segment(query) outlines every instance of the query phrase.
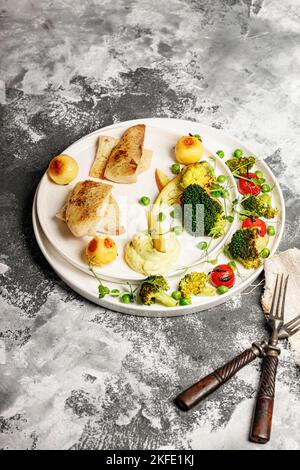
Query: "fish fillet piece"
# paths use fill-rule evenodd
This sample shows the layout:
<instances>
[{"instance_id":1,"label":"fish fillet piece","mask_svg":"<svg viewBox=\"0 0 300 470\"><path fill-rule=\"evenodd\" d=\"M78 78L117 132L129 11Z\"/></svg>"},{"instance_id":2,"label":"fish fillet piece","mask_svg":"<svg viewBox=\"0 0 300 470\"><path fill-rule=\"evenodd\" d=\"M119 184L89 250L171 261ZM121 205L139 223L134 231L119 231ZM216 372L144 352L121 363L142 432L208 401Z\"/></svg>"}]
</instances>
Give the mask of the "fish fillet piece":
<instances>
[{"instance_id":1,"label":"fish fillet piece","mask_svg":"<svg viewBox=\"0 0 300 470\"><path fill-rule=\"evenodd\" d=\"M99 225L97 227L97 232L103 232L116 235L119 235L125 232L124 228L121 224L121 214L119 206L117 202L112 195L109 195L109 203L106 212L104 216L101 220Z\"/></svg>"},{"instance_id":2,"label":"fish fillet piece","mask_svg":"<svg viewBox=\"0 0 300 470\"><path fill-rule=\"evenodd\" d=\"M89 176L96 178L103 179L106 165L111 152L116 145L121 141L116 138L108 136L99 136L97 149L94 161L89 172ZM153 152L149 149L144 149L142 155L138 171L139 174L144 172L150 169Z\"/></svg>"},{"instance_id":3,"label":"fish fillet piece","mask_svg":"<svg viewBox=\"0 0 300 470\"><path fill-rule=\"evenodd\" d=\"M144 149L142 155L139 167L138 168L138 172L139 174L144 172L150 169L151 165L152 155L153 155L153 151L149 149Z\"/></svg>"},{"instance_id":4,"label":"fish fillet piece","mask_svg":"<svg viewBox=\"0 0 300 470\"><path fill-rule=\"evenodd\" d=\"M101 179L103 179L106 165L109 156L112 150L120 140L113 137L107 136L99 136L97 150L94 161L90 170L89 176Z\"/></svg>"},{"instance_id":5,"label":"fish fillet piece","mask_svg":"<svg viewBox=\"0 0 300 470\"><path fill-rule=\"evenodd\" d=\"M121 223L121 214L119 206L117 202L114 197L110 194L108 197L108 204L105 204L105 211L102 217L100 218L99 223L96 228L96 232L102 232L114 235L118 235L123 234L125 230ZM66 211L68 204L68 200L56 215L59 220L66 222ZM71 194L70 194L68 199L70 198Z\"/></svg>"},{"instance_id":6,"label":"fish fillet piece","mask_svg":"<svg viewBox=\"0 0 300 470\"><path fill-rule=\"evenodd\" d=\"M145 125L140 124L131 127L125 131L119 143L115 146L111 152L106 165L104 175L106 179L119 183L132 183L136 182L139 171L143 149L145 133Z\"/></svg>"},{"instance_id":7,"label":"fish fillet piece","mask_svg":"<svg viewBox=\"0 0 300 470\"><path fill-rule=\"evenodd\" d=\"M77 183L73 189L66 206L65 215L65 219L68 226L74 236L79 237L87 235L93 236L96 232L97 227L102 219L105 215L108 209L109 201L109 196L113 186L98 182L87 180Z\"/></svg>"}]
</instances>

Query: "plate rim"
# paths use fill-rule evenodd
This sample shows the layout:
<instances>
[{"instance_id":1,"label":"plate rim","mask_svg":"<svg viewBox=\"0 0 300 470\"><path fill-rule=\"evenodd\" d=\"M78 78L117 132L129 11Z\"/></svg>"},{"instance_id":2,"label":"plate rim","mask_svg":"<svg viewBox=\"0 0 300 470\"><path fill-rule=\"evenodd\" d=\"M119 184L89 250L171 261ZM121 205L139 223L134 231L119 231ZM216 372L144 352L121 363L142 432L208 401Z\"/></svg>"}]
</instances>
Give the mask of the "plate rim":
<instances>
[{"instance_id":1,"label":"plate rim","mask_svg":"<svg viewBox=\"0 0 300 470\"><path fill-rule=\"evenodd\" d=\"M37 242L43 254L53 269L64 282L81 296L104 308L126 314L147 317L157 317L166 318L186 315L188 313L194 313L207 310L223 303L238 294L251 284L260 275L264 268L263 264L256 270L245 280L225 294L216 298L207 305L207 303L196 305L181 306L180 308L170 309L163 307L159 310L151 310L151 307L146 310L139 305L131 304L129 307L124 304L111 302L103 299L99 299L96 295L85 292L73 281L67 278L62 274L60 269L48 254L41 239L38 229L37 223L39 223L36 212L36 194L33 202L32 211L32 218L34 231ZM237 138L223 131L204 124L199 123L196 121L183 120L171 118L144 118L126 121L118 124L125 124L132 125L138 122L144 122L159 121L167 127L169 121L179 121L186 125L193 123L200 125L216 133L220 133L227 137L229 137L235 141L239 142ZM277 184L281 207L281 227L276 241L274 244L273 253L274 255L282 239L286 218L286 212L284 198L278 181L270 167L269 167L262 158L259 163L268 170L274 180ZM78 271L64 259L63 262L70 266L74 270ZM250 153L249 147L243 143L243 147ZM115 124L101 128L107 130ZM97 134L99 129L87 135ZM51 244L52 249L57 253L55 247ZM88 275L81 271L83 277ZM83 136L80 140L87 136Z\"/></svg>"}]
</instances>

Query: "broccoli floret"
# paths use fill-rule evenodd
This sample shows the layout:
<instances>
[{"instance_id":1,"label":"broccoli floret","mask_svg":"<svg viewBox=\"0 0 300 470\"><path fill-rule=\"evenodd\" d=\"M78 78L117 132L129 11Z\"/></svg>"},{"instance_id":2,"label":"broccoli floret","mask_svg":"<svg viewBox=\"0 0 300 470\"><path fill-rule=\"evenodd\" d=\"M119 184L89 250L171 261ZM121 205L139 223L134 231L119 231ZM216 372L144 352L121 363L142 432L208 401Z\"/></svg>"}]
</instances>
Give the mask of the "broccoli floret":
<instances>
[{"instance_id":1,"label":"broccoli floret","mask_svg":"<svg viewBox=\"0 0 300 470\"><path fill-rule=\"evenodd\" d=\"M192 184L198 184L206 190L210 190L212 184L215 180L214 171L211 165L207 162L197 162L186 167L182 172L181 184L182 188L186 188Z\"/></svg>"},{"instance_id":2,"label":"broccoli floret","mask_svg":"<svg viewBox=\"0 0 300 470\"><path fill-rule=\"evenodd\" d=\"M203 205L204 215L204 235L212 236L216 238L222 235L224 231L225 222L222 218L223 212L223 208L221 204L218 200L211 197L202 187L197 184L192 184L186 188L183 192L181 200L183 208L183 224L187 232L194 236L198 236L202 235L203 228L201 223L197 222L197 205L201 211L200 205Z\"/></svg>"},{"instance_id":3,"label":"broccoli floret","mask_svg":"<svg viewBox=\"0 0 300 470\"><path fill-rule=\"evenodd\" d=\"M169 289L169 285L167 281L163 276L159 275L153 275L148 277L143 281L154 285L162 289L163 290L167 290Z\"/></svg>"},{"instance_id":4,"label":"broccoli floret","mask_svg":"<svg viewBox=\"0 0 300 470\"><path fill-rule=\"evenodd\" d=\"M230 170L233 174L235 176L242 175L240 174L245 173L248 171L252 168L255 162L255 158L252 156L247 157L233 158L227 161L226 162L226 163Z\"/></svg>"},{"instance_id":5,"label":"broccoli floret","mask_svg":"<svg viewBox=\"0 0 300 470\"><path fill-rule=\"evenodd\" d=\"M263 248L267 245L268 241L268 237L259 237L259 227L252 227L250 228L237 230L233 235L231 241L228 246L228 250L231 258L241 263L245 268L250 269L258 268L261 264L260 253Z\"/></svg>"},{"instance_id":6,"label":"broccoli floret","mask_svg":"<svg viewBox=\"0 0 300 470\"><path fill-rule=\"evenodd\" d=\"M223 214L222 213L217 215L215 223L209 234L212 238L218 238L224 234L224 232L225 222L223 218Z\"/></svg>"},{"instance_id":7,"label":"broccoli floret","mask_svg":"<svg viewBox=\"0 0 300 470\"><path fill-rule=\"evenodd\" d=\"M144 305L149 305L154 304L156 300L160 303L167 307L174 307L177 305L177 301L170 296L165 292L169 287L167 282L163 276L156 275L158 276L151 276L145 279L141 285L140 289L139 294Z\"/></svg>"},{"instance_id":8,"label":"broccoli floret","mask_svg":"<svg viewBox=\"0 0 300 470\"><path fill-rule=\"evenodd\" d=\"M266 194L261 194L263 195L257 196L251 195L247 197L242 201L242 205L244 209L248 211L254 215L268 219L274 218L279 211L271 206L271 199L270 195Z\"/></svg>"},{"instance_id":9,"label":"broccoli floret","mask_svg":"<svg viewBox=\"0 0 300 470\"><path fill-rule=\"evenodd\" d=\"M193 295L210 296L215 295L216 291L214 287L206 286L206 282L210 279L205 273L192 272L187 274L180 280L179 285L179 290L184 298L189 298Z\"/></svg>"}]
</instances>

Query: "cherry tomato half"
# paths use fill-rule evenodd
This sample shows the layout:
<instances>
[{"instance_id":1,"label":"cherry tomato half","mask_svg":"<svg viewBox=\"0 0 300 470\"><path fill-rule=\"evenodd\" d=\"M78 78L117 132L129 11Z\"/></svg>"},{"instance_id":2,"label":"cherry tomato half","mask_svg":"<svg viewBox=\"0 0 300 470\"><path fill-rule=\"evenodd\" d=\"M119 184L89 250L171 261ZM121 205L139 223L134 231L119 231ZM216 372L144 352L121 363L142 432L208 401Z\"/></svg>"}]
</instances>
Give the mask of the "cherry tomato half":
<instances>
[{"instance_id":1,"label":"cherry tomato half","mask_svg":"<svg viewBox=\"0 0 300 470\"><path fill-rule=\"evenodd\" d=\"M225 264L223 264L214 268L211 273L211 282L215 287L224 286L230 288L234 285L235 279L235 275L233 269L229 266Z\"/></svg>"},{"instance_id":2,"label":"cherry tomato half","mask_svg":"<svg viewBox=\"0 0 300 470\"><path fill-rule=\"evenodd\" d=\"M259 234L262 238L263 237L266 235L267 229L265 222L260 219L256 217L252 217L254 218L248 218L244 220L242 224L242 228L258 227L260 230L259 229Z\"/></svg>"},{"instance_id":3,"label":"cherry tomato half","mask_svg":"<svg viewBox=\"0 0 300 470\"><path fill-rule=\"evenodd\" d=\"M240 193L244 195L251 194L256 196L257 195L261 192L261 185L256 185L251 181L247 181L250 179L259 179L257 175L254 173L243 173L239 179L238 182L238 189ZM243 179L243 178L247 178L248 179Z\"/></svg>"}]
</instances>

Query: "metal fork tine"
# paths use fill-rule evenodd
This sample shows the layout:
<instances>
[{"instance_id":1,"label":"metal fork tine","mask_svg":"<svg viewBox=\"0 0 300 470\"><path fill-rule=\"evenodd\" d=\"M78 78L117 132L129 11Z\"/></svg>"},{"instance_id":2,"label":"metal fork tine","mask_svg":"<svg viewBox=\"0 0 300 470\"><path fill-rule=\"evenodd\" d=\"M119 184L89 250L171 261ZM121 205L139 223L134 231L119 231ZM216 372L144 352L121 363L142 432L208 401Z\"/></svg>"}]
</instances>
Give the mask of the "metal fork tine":
<instances>
[{"instance_id":1,"label":"metal fork tine","mask_svg":"<svg viewBox=\"0 0 300 470\"><path fill-rule=\"evenodd\" d=\"M269 317L272 317L276 307L277 307L278 292L278 288L279 274L277 274L276 278L275 287L274 289L272 301L270 310Z\"/></svg>"},{"instance_id":2,"label":"metal fork tine","mask_svg":"<svg viewBox=\"0 0 300 470\"><path fill-rule=\"evenodd\" d=\"M292 328L290 332L289 331L289 336L291 336L298 332L300 329L300 323L296 328Z\"/></svg>"},{"instance_id":3,"label":"metal fork tine","mask_svg":"<svg viewBox=\"0 0 300 470\"><path fill-rule=\"evenodd\" d=\"M289 328L285 328L289 335L292 335L300 329L300 318L297 322L292 325L293 326Z\"/></svg>"},{"instance_id":4,"label":"metal fork tine","mask_svg":"<svg viewBox=\"0 0 300 470\"><path fill-rule=\"evenodd\" d=\"M283 285L284 276L282 274L281 287L280 291L281 297L281 303L280 307L281 307L279 311L277 311L280 320L283 320L284 316L284 312L287 289L288 281L289 276L287 275L285 279L284 286L282 289Z\"/></svg>"},{"instance_id":5,"label":"metal fork tine","mask_svg":"<svg viewBox=\"0 0 300 470\"><path fill-rule=\"evenodd\" d=\"M292 325L296 322L297 325L300 320L300 314L294 318L285 324L285 328L290 328L291 326L291 328L295 325Z\"/></svg>"}]
</instances>

